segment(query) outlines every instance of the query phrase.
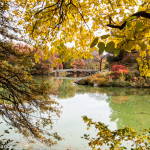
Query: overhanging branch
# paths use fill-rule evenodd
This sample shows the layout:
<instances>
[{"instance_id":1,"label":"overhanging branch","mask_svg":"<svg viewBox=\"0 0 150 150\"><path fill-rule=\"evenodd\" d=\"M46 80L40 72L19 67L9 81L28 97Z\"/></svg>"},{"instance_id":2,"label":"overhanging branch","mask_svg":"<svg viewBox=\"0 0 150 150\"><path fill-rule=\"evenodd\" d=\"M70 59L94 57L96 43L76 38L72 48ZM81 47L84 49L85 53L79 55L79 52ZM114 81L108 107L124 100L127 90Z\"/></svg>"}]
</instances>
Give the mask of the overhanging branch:
<instances>
[{"instance_id":1,"label":"overhanging branch","mask_svg":"<svg viewBox=\"0 0 150 150\"><path fill-rule=\"evenodd\" d=\"M134 17L140 18L138 17L143 17L149 19L150 19L150 13L148 13L144 11L139 11L141 12L138 12L130 16L131 17L136 16ZM107 26L113 28L117 28L121 30L126 26L127 21L124 21L122 25L118 26L120 25L115 25L111 24L111 19L110 22Z\"/></svg>"}]
</instances>

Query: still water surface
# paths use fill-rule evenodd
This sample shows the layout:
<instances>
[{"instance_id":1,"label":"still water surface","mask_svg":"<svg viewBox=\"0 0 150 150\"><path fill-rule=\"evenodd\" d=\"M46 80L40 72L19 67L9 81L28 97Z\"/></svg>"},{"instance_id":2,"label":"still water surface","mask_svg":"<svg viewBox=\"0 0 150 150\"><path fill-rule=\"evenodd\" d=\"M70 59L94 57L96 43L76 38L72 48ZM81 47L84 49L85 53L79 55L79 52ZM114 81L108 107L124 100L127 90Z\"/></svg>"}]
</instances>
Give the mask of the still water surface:
<instances>
[{"instance_id":1,"label":"still water surface","mask_svg":"<svg viewBox=\"0 0 150 150\"><path fill-rule=\"evenodd\" d=\"M47 150L45 149L58 150L85 150L92 149L88 145L88 141L81 138L84 134L94 135L95 129L86 130L86 125L83 121L82 116L86 115L88 118L92 118L94 122L95 121L99 121L105 123L111 130L115 130L121 128L123 128L128 125L139 133L141 129L148 129L150 124L150 89L138 89L116 88L101 88L85 86L78 86L73 83L78 79L73 79L67 78L69 79L54 78L50 77L45 80L52 84L52 89L58 94L50 96L57 101L62 106L61 111L60 118L53 118L53 127L51 131L56 132L64 139L60 141L54 146L48 147L40 143L28 143L21 134L17 133L16 132L15 128L9 132L11 134L5 134L5 138L14 139L12 140L21 142L16 146L16 149L42 149ZM5 122L0 125L1 131L10 128ZM0 118L0 122L4 122L2 118Z\"/></svg>"}]
</instances>

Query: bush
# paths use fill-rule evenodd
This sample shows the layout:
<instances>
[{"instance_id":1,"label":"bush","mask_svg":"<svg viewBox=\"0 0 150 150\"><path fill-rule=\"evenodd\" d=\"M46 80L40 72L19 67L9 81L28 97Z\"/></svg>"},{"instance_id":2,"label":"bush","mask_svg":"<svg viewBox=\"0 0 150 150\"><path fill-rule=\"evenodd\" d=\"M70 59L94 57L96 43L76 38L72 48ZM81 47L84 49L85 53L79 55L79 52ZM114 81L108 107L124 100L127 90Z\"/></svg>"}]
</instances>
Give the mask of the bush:
<instances>
[{"instance_id":1,"label":"bush","mask_svg":"<svg viewBox=\"0 0 150 150\"><path fill-rule=\"evenodd\" d=\"M103 77L104 76L100 74L97 74L93 75L89 77L87 77L78 81L77 83L81 85L92 85L97 84L99 86L105 86L107 82L107 79Z\"/></svg>"},{"instance_id":2,"label":"bush","mask_svg":"<svg viewBox=\"0 0 150 150\"><path fill-rule=\"evenodd\" d=\"M91 76L93 77L100 78L104 76L101 74L95 74Z\"/></svg>"},{"instance_id":3,"label":"bush","mask_svg":"<svg viewBox=\"0 0 150 150\"><path fill-rule=\"evenodd\" d=\"M77 82L79 85L93 85L94 83L94 79L91 75L90 77L87 77L82 79Z\"/></svg>"},{"instance_id":4,"label":"bush","mask_svg":"<svg viewBox=\"0 0 150 150\"><path fill-rule=\"evenodd\" d=\"M116 64L112 66L112 71L118 74L124 73L122 74L128 74L128 70L125 66L121 65L118 65Z\"/></svg>"},{"instance_id":5,"label":"bush","mask_svg":"<svg viewBox=\"0 0 150 150\"><path fill-rule=\"evenodd\" d=\"M122 76L124 76L124 77L126 80L126 76L128 75L128 70L125 66L121 65L118 65L116 64L112 66L112 71L109 75L108 78L114 79L118 79Z\"/></svg>"},{"instance_id":6,"label":"bush","mask_svg":"<svg viewBox=\"0 0 150 150\"><path fill-rule=\"evenodd\" d=\"M78 81L77 80L77 84L82 85L87 85L88 83L87 84L87 80L88 79L84 78L82 79Z\"/></svg>"},{"instance_id":7,"label":"bush","mask_svg":"<svg viewBox=\"0 0 150 150\"><path fill-rule=\"evenodd\" d=\"M93 77L94 76L91 76L86 78L87 80L88 85L94 85L94 81L95 81Z\"/></svg>"},{"instance_id":8,"label":"bush","mask_svg":"<svg viewBox=\"0 0 150 150\"><path fill-rule=\"evenodd\" d=\"M107 79L103 78L100 78L96 80L96 83L99 85L97 86L102 86L106 85Z\"/></svg>"},{"instance_id":9,"label":"bush","mask_svg":"<svg viewBox=\"0 0 150 150\"><path fill-rule=\"evenodd\" d=\"M131 87L130 81L129 83L128 81L120 82L119 80L117 81L112 81L110 82L110 86L115 87Z\"/></svg>"},{"instance_id":10,"label":"bush","mask_svg":"<svg viewBox=\"0 0 150 150\"><path fill-rule=\"evenodd\" d=\"M77 82L78 84L83 85L93 85L101 87L137 87L135 88L142 87L148 87L146 88L150 87L150 79L146 79L142 77L135 77L137 76L133 73L132 72L126 75L125 76L122 72L120 75L120 76L114 72L112 73L108 73L107 77L104 76L100 74L96 74L85 78ZM115 77L115 81L114 79Z\"/></svg>"}]
</instances>

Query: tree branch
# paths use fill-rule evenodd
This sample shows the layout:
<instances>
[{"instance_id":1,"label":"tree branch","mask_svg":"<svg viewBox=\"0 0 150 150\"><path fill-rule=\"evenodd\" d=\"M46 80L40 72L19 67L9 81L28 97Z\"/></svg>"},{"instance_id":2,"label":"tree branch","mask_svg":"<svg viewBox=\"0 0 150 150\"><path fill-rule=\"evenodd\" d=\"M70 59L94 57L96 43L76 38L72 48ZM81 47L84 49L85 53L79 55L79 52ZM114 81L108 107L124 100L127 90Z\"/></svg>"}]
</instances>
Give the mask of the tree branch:
<instances>
[{"instance_id":1,"label":"tree branch","mask_svg":"<svg viewBox=\"0 0 150 150\"><path fill-rule=\"evenodd\" d=\"M34 14L37 15L41 12L51 7L57 6L59 4L60 0L58 0L55 4L51 5L50 5L39 10Z\"/></svg>"},{"instance_id":2,"label":"tree branch","mask_svg":"<svg viewBox=\"0 0 150 150\"><path fill-rule=\"evenodd\" d=\"M138 12L130 16L130 17L136 16L138 19L139 17L144 17L144 18L147 18L150 19L150 13L148 13L144 11L140 11L140 12ZM124 23L122 25L119 26L119 25L113 25L113 24L111 24L111 20L107 26L112 28L117 28L121 30L126 26L127 21L124 21ZM111 19L112 20L112 19Z\"/></svg>"}]
</instances>

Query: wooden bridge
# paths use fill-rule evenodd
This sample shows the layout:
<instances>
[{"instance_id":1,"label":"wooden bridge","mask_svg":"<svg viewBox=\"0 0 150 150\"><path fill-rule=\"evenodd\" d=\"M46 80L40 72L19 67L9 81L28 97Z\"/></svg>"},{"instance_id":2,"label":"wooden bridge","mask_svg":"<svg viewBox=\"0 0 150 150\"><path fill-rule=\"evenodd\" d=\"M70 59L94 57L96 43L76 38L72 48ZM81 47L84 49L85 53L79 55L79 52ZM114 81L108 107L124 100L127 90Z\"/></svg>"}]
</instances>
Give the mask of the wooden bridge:
<instances>
[{"instance_id":1,"label":"wooden bridge","mask_svg":"<svg viewBox=\"0 0 150 150\"><path fill-rule=\"evenodd\" d=\"M71 73L76 72L86 72L90 74L96 73L96 72L100 70L86 69L61 69L59 70L54 70L52 71L56 73L56 76L59 76L59 73L64 72L69 72Z\"/></svg>"}]
</instances>

